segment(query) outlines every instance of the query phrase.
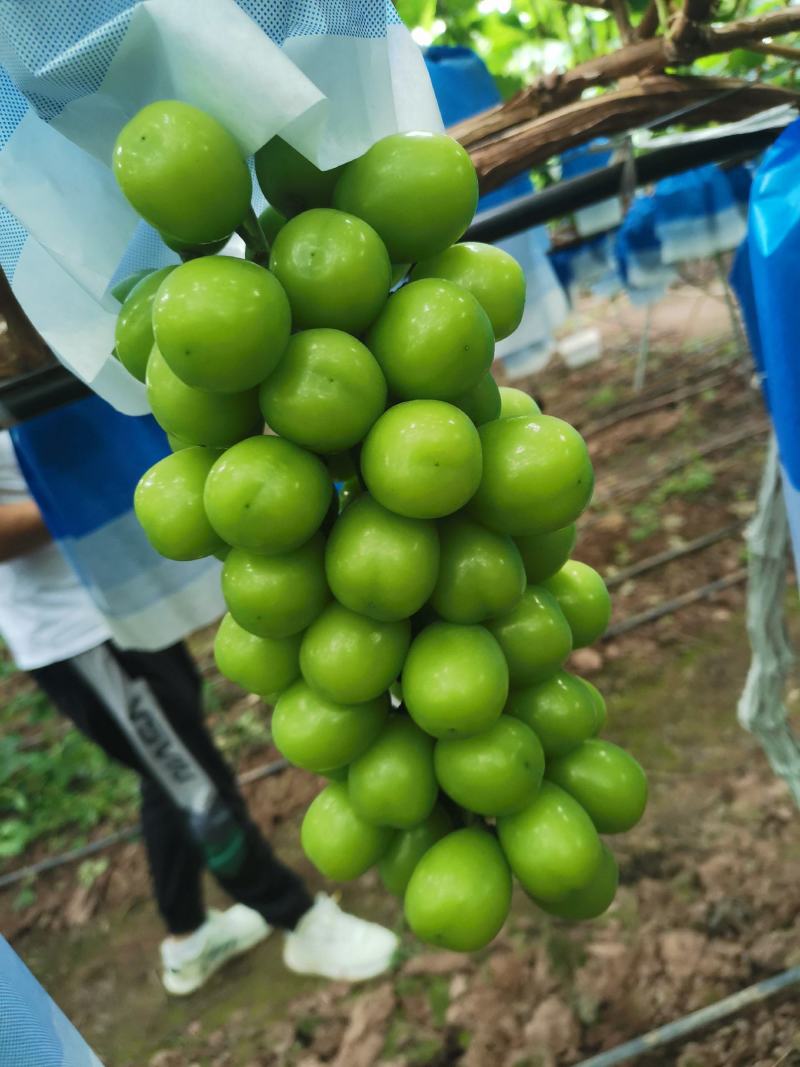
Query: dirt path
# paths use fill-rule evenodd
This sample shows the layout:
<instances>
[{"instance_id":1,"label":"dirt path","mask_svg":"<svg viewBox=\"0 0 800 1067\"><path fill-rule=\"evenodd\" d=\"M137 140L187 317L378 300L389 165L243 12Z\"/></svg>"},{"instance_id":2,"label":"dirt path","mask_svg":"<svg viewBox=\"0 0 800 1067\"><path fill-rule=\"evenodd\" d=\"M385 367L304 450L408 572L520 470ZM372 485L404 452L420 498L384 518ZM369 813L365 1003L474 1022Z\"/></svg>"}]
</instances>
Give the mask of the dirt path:
<instances>
[{"instance_id":1,"label":"dirt path","mask_svg":"<svg viewBox=\"0 0 800 1067\"><path fill-rule=\"evenodd\" d=\"M736 726L735 708L749 660L742 618L743 589L739 587L576 657L609 698L608 737L630 747L648 769L653 797L643 824L616 843L623 885L612 911L596 923L573 928L538 915L520 895L505 931L489 949L473 958L425 951L404 933L403 959L389 979L354 989L286 975L277 937L228 969L188 1002L169 1001L161 989L155 964L161 931L149 896L141 848L135 842L112 850L110 866L86 887L71 866L38 881L36 902L14 909L14 894L0 895L0 927L110 1067L402 1067L562 1067L800 961L800 824L784 786L773 777L755 743ZM578 554L607 573L745 517L751 509L764 443L761 401L738 366L722 301L680 289L656 316L647 393L652 397L683 391L689 395L628 417L640 313L613 305L602 361L573 371L555 363L530 384L549 412L574 418L588 433L599 476L596 507L585 521ZM685 1045L640 1061L650 1067L787 1067L800 1062L800 1012L789 999L750 1014ZM742 536L734 534L698 553L623 583L615 592L615 619L739 569L743 560ZM291 771L247 787L251 805L283 856L321 884L299 853L297 831L302 810L320 784L301 772ZM402 929L400 909L370 874L342 892L345 905ZM242 756L245 766L272 758L269 746L252 744ZM794 638L800 638L800 616L792 593L789 615ZM737 436L737 444L704 453L709 443ZM584 326L598 308L585 306L575 324ZM789 705L800 708L800 680L795 679ZM236 696L214 680L226 708ZM196 646L208 669L207 640Z\"/></svg>"}]
</instances>

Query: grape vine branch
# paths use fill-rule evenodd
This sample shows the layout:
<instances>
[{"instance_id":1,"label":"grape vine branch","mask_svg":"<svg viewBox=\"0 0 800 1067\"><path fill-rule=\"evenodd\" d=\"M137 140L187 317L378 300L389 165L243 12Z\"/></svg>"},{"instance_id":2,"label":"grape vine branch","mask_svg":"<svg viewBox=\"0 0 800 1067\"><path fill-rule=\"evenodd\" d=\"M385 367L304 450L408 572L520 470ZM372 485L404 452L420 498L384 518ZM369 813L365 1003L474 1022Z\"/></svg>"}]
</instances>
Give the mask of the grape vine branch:
<instances>
[{"instance_id":1,"label":"grape vine branch","mask_svg":"<svg viewBox=\"0 0 800 1067\"><path fill-rule=\"evenodd\" d=\"M766 55L792 59L799 50L774 42L773 38L800 31L800 7L790 7L717 25L711 23L712 5L708 0L686 0L678 10L667 9L667 25L659 16L656 3L647 8L637 28L633 28L626 5L616 0L582 0L582 4L612 12L623 47L581 62L566 71L543 74L501 104L453 126L449 131L470 151L484 191L496 187L517 173L543 164L551 156L595 136L619 134L681 112L681 124L694 126L743 118L782 103L800 104L800 94L788 86L745 78L699 76L686 72L696 60L752 47Z\"/></svg>"}]
</instances>

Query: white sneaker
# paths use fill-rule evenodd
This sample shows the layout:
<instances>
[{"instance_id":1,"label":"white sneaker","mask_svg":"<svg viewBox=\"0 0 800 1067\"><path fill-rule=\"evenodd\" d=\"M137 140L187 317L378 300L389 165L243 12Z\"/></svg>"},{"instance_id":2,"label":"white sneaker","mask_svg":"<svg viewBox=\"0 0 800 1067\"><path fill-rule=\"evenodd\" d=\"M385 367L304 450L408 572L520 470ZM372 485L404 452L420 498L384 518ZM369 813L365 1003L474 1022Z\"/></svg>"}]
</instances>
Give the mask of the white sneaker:
<instances>
[{"instance_id":1,"label":"white sneaker","mask_svg":"<svg viewBox=\"0 0 800 1067\"><path fill-rule=\"evenodd\" d=\"M341 980L360 981L375 977L390 968L398 943L398 938L390 930L342 911L334 900L325 894L319 893L312 908L303 916L295 929L286 935L283 956L285 965L293 972Z\"/></svg>"},{"instance_id":2,"label":"white sneaker","mask_svg":"<svg viewBox=\"0 0 800 1067\"><path fill-rule=\"evenodd\" d=\"M260 914L242 904L236 904L224 911L210 910L206 922L191 935L183 939L167 938L161 945L161 957L163 965L162 981L168 993L179 996L191 994L199 988L221 967L231 959L248 951L267 937L273 931Z\"/></svg>"}]
</instances>

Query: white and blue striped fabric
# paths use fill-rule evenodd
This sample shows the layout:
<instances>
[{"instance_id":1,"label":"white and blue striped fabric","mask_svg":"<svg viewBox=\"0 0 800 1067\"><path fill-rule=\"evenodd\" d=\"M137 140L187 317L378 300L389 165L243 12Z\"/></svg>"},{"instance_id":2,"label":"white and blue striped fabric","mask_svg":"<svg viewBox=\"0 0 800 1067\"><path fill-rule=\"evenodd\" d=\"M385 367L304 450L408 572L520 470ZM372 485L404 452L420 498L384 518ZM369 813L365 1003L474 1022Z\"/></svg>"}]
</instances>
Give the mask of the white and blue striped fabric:
<instances>
[{"instance_id":1,"label":"white and blue striped fabric","mask_svg":"<svg viewBox=\"0 0 800 1067\"><path fill-rule=\"evenodd\" d=\"M0 14L0 261L23 308L60 360L118 408L132 415L147 411L143 390L110 355L117 307L108 292L114 280L135 269L172 261L152 231L138 220L116 186L110 167L112 145L122 125L142 106L158 98L180 98L205 109L227 125L248 156L277 132L324 169L360 155L378 137L404 129L441 129L441 121L421 55L388 0L82 0L2 0Z\"/></svg>"},{"instance_id":2,"label":"white and blue striped fabric","mask_svg":"<svg viewBox=\"0 0 800 1067\"><path fill-rule=\"evenodd\" d=\"M0 938L0 1063L0 1067L102 1067L101 1062L89 1047L72 1024L48 995L1 935Z\"/></svg>"},{"instance_id":3,"label":"white and blue striped fabric","mask_svg":"<svg viewBox=\"0 0 800 1067\"><path fill-rule=\"evenodd\" d=\"M126 416L95 395L27 421L12 430L12 440L23 475L53 537L108 624L112 636L119 645L144 650L163 649L218 618L225 611L219 583L220 565L216 558L180 563L164 559L152 549L132 509L133 492L140 477L151 465L170 452L165 435L151 416Z\"/></svg>"}]
</instances>

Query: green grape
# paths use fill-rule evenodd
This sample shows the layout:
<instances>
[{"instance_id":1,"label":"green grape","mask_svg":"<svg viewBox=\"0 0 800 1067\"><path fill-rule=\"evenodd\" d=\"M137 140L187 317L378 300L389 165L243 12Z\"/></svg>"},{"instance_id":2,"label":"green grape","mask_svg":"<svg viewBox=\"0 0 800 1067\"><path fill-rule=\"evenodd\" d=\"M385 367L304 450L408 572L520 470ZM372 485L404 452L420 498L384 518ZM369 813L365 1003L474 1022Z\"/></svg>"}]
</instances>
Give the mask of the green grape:
<instances>
[{"instance_id":1,"label":"green grape","mask_svg":"<svg viewBox=\"0 0 800 1067\"><path fill-rule=\"evenodd\" d=\"M147 364L154 341L152 321L152 310L155 296L162 283L176 267L168 266L160 270L149 272L130 290L119 313L115 329L115 351L120 361L132 375L144 383Z\"/></svg>"},{"instance_id":2,"label":"green grape","mask_svg":"<svg viewBox=\"0 0 800 1067\"><path fill-rule=\"evenodd\" d=\"M416 262L441 252L460 238L471 221L477 205L478 185L475 169L465 149L455 140L443 134L411 132L389 135L376 142L364 155L346 165L336 186L333 202L335 207L364 219L379 233L394 263Z\"/></svg>"},{"instance_id":3,"label":"green grape","mask_svg":"<svg viewBox=\"0 0 800 1067\"><path fill-rule=\"evenodd\" d=\"M469 290L482 306L489 317L497 340L507 337L520 325L525 305L526 283L522 268L512 256L495 246L474 242L464 242L452 246L438 255L416 264L411 275L413 280L432 277L447 279Z\"/></svg>"},{"instance_id":4,"label":"green grape","mask_svg":"<svg viewBox=\"0 0 800 1067\"><path fill-rule=\"evenodd\" d=\"M290 218L311 208L328 206L332 203L333 191L342 168L338 167L325 171L320 170L300 153L277 135L255 153L255 165L257 180L265 197L277 215Z\"/></svg>"},{"instance_id":5,"label":"green grape","mask_svg":"<svg viewBox=\"0 0 800 1067\"><path fill-rule=\"evenodd\" d=\"M391 265L385 248L373 229L358 218L330 209L321 208L307 211L287 222L277 235L270 256L270 268L286 290L291 306L295 328L329 327L355 334L361 334L376 317L388 298L391 276Z\"/></svg>"},{"instance_id":6,"label":"green grape","mask_svg":"<svg viewBox=\"0 0 800 1067\"><path fill-rule=\"evenodd\" d=\"M208 393L184 384L171 369L155 346L147 363L146 378L147 396L153 415L165 431L191 444L200 444L215 448L225 448L244 438L259 432L263 424L261 419L256 391L225 395Z\"/></svg>"},{"instance_id":7,"label":"green grape","mask_svg":"<svg viewBox=\"0 0 800 1067\"><path fill-rule=\"evenodd\" d=\"M280 284L269 271L255 264L231 257L213 256L190 261L177 268L160 290L153 308L153 329L160 352L175 374L188 385L215 393L238 393L257 386L275 369L285 349L290 335L291 315L288 300Z\"/></svg>"},{"instance_id":8,"label":"green grape","mask_svg":"<svg viewBox=\"0 0 800 1067\"><path fill-rule=\"evenodd\" d=\"M218 241L236 229L249 209L252 190L250 173L240 148L232 136L216 119L193 106L177 100L162 100L145 106L121 130L113 150L113 170L121 189L136 211L168 240L194 246Z\"/></svg>"}]
</instances>

